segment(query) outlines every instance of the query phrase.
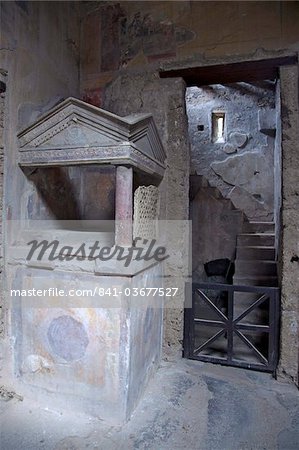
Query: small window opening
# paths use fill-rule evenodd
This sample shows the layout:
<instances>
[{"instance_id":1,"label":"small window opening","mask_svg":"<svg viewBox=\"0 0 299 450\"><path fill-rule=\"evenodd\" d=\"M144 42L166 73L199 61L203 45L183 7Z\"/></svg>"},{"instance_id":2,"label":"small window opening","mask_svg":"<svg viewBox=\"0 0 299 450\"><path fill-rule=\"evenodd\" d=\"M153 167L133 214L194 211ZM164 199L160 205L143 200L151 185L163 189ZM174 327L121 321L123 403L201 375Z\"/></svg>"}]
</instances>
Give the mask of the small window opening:
<instances>
[{"instance_id":1,"label":"small window opening","mask_svg":"<svg viewBox=\"0 0 299 450\"><path fill-rule=\"evenodd\" d=\"M212 115L212 141L216 143L220 143L225 141L225 113L223 112L213 112Z\"/></svg>"}]
</instances>

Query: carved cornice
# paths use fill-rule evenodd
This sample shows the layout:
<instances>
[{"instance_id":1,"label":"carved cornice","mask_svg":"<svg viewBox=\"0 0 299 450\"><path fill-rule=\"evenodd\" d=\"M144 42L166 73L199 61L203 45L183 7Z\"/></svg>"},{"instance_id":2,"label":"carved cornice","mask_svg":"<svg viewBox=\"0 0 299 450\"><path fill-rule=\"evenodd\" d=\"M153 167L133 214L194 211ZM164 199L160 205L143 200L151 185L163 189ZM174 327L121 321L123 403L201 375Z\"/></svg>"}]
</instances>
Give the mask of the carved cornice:
<instances>
[{"instance_id":1,"label":"carved cornice","mask_svg":"<svg viewBox=\"0 0 299 450\"><path fill-rule=\"evenodd\" d=\"M141 114L125 117L121 117L73 98L69 98L54 108L32 125L18 134L19 144L19 165L24 166L43 166L92 164L126 164L134 166L143 171L163 176L166 156L154 122L152 116L148 114Z\"/></svg>"},{"instance_id":2,"label":"carved cornice","mask_svg":"<svg viewBox=\"0 0 299 450\"><path fill-rule=\"evenodd\" d=\"M73 165L99 164L128 165L135 167L144 172L157 175L163 177L165 166L153 159L146 156L132 144L123 144L121 143L117 146L102 147L74 148L53 149L48 148L28 150L20 152L19 163L21 167L36 167L45 166L47 167Z\"/></svg>"}]
</instances>

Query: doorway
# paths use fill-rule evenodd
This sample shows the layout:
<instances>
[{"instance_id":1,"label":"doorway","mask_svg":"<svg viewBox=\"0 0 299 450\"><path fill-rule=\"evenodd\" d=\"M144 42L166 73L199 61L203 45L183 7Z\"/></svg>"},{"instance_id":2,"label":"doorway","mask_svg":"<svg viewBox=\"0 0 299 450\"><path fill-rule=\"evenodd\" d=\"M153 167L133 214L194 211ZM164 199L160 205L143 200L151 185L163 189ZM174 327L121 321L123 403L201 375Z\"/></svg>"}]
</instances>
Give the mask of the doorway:
<instances>
[{"instance_id":1,"label":"doorway","mask_svg":"<svg viewBox=\"0 0 299 450\"><path fill-rule=\"evenodd\" d=\"M192 311L187 312L187 326L192 328L185 343L190 358L274 372L277 363L278 307L279 297L275 241L276 228L275 223L275 207L279 202L274 193L275 162L279 160L280 143L276 134L277 123L280 119L279 105L276 105L277 80L264 80L248 83L243 82L187 88L186 101L191 148L190 211L193 232L192 241Z\"/></svg>"},{"instance_id":2,"label":"doorway","mask_svg":"<svg viewBox=\"0 0 299 450\"><path fill-rule=\"evenodd\" d=\"M295 64L297 61L296 57L288 57L284 58L279 58L260 61L235 63L231 64L226 64L215 66L190 68L175 70L168 69L161 73L161 76L166 77L173 76L177 77L179 76L183 77L188 87L197 86L195 87L209 86L216 84L240 83L265 82L274 82L276 93L279 88L279 83L278 81L281 70L281 66ZM225 127L227 123L226 120L225 111L214 109L214 120L212 114L210 117L210 124L215 124L219 127L217 132L211 133L210 137L216 141L217 139L224 140L228 137L227 130ZM225 312L223 309L224 305L229 310L229 303L233 302L228 300L229 297L235 298L229 291L231 290L230 286L234 286L234 284L230 285L225 284L225 286L219 290L221 295L214 295L214 299L218 297L218 306L215 305L215 301L207 296L221 313ZM274 230L276 231L267 232L267 230L251 230L247 233L237 233L237 238L239 234L250 234L254 231L258 234L271 234L271 237L265 237L266 241L270 239L271 243L266 247L276 247L274 262L280 261L280 247L277 243L279 235L279 227ZM263 222L269 222L265 225L267 228L270 221L277 223L277 218L280 217L280 207L279 200L280 192L279 185L281 174L280 168L275 161L275 168L279 167L279 170L274 171L273 177L275 186L278 186L278 190L273 194L278 196L273 201L278 207L273 218L267 219L269 218L260 217ZM263 289L270 287L263 284L265 283L258 283L257 289L258 288L260 292L255 292L254 294L255 299L251 302L260 308L257 309L264 309L266 312L265 316L270 317L275 308L270 313L270 305L265 307L266 304ZM216 188L213 184L209 183L209 179L202 178L202 174L194 172L191 176L190 185L191 185L190 194L194 200L195 191L197 190L198 184L200 184L211 190ZM188 338L190 344L190 335L192 338L192 329L190 332L190 313L188 318L188 311L185 316L185 331L184 354L185 357L194 357L190 352L188 346ZM262 114L260 120L260 129L271 135L272 132L267 125L265 128L262 124ZM263 249L260 251L263 253L267 252L267 258L273 257L273 249ZM230 341L230 347L231 345L231 339L227 337L229 336L228 329L221 333L223 338ZM261 370L266 370L273 371L273 364L264 364L265 367L261 368ZM196 130L200 133L204 132L204 124L200 123L197 123L198 129ZM224 195L224 199L220 198L224 194L220 191L220 193L214 192L215 197L219 196L221 201L227 200ZM233 328L233 317L229 318L226 316L230 328ZM261 236L254 236L256 247L259 247L258 242ZM200 175L201 179L195 180L195 183L192 183L192 177ZM256 194L256 200L264 200L259 196L259 192L255 192L252 194ZM275 344L276 360L277 362L278 349L278 345ZM212 257L210 262L212 261L216 261L223 258ZM272 337L276 335L276 341L278 334L278 328L277 326L276 331ZM226 298L226 305L221 304L221 301L223 302L223 298ZM276 136L278 135L279 129L276 123ZM218 315L218 322L220 322L224 318ZM246 284L244 288L251 288L251 284ZM252 297L253 293L248 293L244 296ZM247 291L238 291L238 295L243 294ZM227 145L228 155L230 150L234 150ZM280 153L275 150L275 159ZM252 224L247 222L247 227L252 228ZM249 312L252 314L255 307L252 307ZM246 240L247 236L241 236L241 239ZM195 290L200 288L200 286L193 286ZM212 307L214 313L217 315L216 309ZM279 269L278 274L278 280L281 274ZM208 318L207 320L217 320L214 316L214 319ZM270 351L270 343L268 346L268 351ZM273 289L277 289L277 286L273 286ZM214 325L214 327L220 325L219 323ZM279 310L276 305L276 311L280 311ZM238 136L238 138L243 138L243 136ZM274 178L279 176L279 180ZM216 239L214 234L212 239ZM269 266L265 269L269 271ZM201 280L197 280L199 285ZM194 312L194 307L190 309ZM205 301L206 305L210 302ZM219 296L222 300L219 302ZM277 317L281 315L278 312ZM252 363L250 367L254 368ZM240 147L238 146L239 149L243 144L241 143ZM261 307L262 302L265 304ZM240 319L241 312L238 316ZM192 213L192 205L191 207L191 215ZM263 227L264 225L256 225ZM276 319L276 323L278 323L278 319ZM250 325L258 325L253 323ZM215 332L211 337L215 336ZM244 319L245 315L240 320ZM231 142L227 142L229 145ZM219 289L219 283L217 283ZM267 325L261 325L265 327ZM272 168L274 165L273 161ZM210 338L206 340L209 341ZM255 356L257 357L257 352ZM250 362L248 364L249 367Z\"/></svg>"}]
</instances>

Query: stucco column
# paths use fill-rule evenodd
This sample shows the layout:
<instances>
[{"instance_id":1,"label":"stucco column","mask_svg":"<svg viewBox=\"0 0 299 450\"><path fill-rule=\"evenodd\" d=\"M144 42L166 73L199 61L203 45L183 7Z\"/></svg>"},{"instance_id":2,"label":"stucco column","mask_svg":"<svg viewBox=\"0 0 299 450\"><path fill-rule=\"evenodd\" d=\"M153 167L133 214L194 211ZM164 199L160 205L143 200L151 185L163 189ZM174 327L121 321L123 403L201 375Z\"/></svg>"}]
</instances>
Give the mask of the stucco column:
<instances>
[{"instance_id":1,"label":"stucco column","mask_svg":"<svg viewBox=\"0 0 299 450\"><path fill-rule=\"evenodd\" d=\"M130 167L118 166L116 170L116 189L115 212L115 245L127 247L132 246L132 225L133 203L133 169Z\"/></svg>"}]
</instances>

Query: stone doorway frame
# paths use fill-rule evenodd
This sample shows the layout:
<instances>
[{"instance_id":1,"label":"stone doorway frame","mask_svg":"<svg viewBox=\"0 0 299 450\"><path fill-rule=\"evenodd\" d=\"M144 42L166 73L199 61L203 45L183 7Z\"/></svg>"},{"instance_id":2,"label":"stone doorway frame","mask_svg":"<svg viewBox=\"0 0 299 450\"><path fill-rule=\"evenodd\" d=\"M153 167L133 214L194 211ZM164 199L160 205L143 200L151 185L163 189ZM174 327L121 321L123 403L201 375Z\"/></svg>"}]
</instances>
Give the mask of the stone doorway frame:
<instances>
[{"instance_id":1,"label":"stone doorway frame","mask_svg":"<svg viewBox=\"0 0 299 450\"><path fill-rule=\"evenodd\" d=\"M296 189L296 173L299 167L299 117L298 106L299 102L298 93L298 57L296 53L277 56L277 54L233 60L218 60L214 63L191 66L187 63L178 67L173 63L160 68L160 78L180 78L184 80L187 86L194 85L198 86L206 84L261 80L273 77L280 80L281 124L281 195L282 199L280 215L281 219L280 254L278 259L280 286L281 284L280 331L280 351L277 375L280 379L293 382L298 385L299 377L299 314L298 310L299 296L299 282L298 277L299 249L298 245L299 229L299 209L296 205L299 193ZM183 323L181 316L177 322ZM181 311L177 310L177 314L181 314Z\"/></svg>"}]
</instances>

